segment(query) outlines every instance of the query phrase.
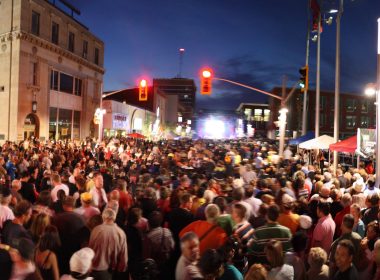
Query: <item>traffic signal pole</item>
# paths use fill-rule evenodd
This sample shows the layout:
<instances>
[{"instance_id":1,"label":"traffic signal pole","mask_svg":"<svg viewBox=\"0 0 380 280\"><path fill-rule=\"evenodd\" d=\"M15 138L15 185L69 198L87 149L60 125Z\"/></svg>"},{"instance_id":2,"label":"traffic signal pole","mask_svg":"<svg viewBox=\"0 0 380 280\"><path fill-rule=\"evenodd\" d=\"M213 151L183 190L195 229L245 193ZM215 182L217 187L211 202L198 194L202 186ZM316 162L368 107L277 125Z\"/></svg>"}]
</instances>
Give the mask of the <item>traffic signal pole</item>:
<instances>
[{"instance_id":1,"label":"traffic signal pole","mask_svg":"<svg viewBox=\"0 0 380 280\"><path fill-rule=\"evenodd\" d=\"M302 123L302 135L305 135L307 131L307 102L308 90L306 87L303 94L303 104ZM311 27L310 20L310 8L309 8L311 5L309 0L308 3L307 12L308 10L308 18L307 35L306 53L306 57L305 66L307 67L309 66L309 62L310 36L310 25Z\"/></svg>"}]
</instances>

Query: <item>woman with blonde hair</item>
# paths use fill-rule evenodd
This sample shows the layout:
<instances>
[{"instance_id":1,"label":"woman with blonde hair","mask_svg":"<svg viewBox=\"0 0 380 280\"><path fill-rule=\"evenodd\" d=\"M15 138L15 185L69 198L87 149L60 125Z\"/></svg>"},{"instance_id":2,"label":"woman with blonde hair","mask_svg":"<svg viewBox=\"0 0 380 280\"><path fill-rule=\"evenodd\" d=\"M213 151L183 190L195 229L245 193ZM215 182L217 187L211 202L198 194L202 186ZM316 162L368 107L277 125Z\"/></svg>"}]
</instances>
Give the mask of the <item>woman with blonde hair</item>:
<instances>
[{"instance_id":1,"label":"woman with blonde hair","mask_svg":"<svg viewBox=\"0 0 380 280\"><path fill-rule=\"evenodd\" d=\"M267 275L268 273L265 267L261 264L253 264L250 268L246 275L245 274L244 280L265 280L267 279Z\"/></svg>"},{"instance_id":2,"label":"woman with blonde hair","mask_svg":"<svg viewBox=\"0 0 380 280\"><path fill-rule=\"evenodd\" d=\"M30 231L32 236L32 238L35 244L37 244L44 232L46 227L49 225L50 225L50 217L48 214L44 213L41 213L36 216L35 216L33 221L31 225Z\"/></svg>"},{"instance_id":3,"label":"woman with blonde hair","mask_svg":"<svg viewBox=\"0 0 380 280\"><path fill-rule=\"evenodd\" d=\"M267 279L272 280L294 280L294 271L293 267L289 265L284 263L283 247L281 242L276 240L270 240L266 246L264 252L265 250L266 257L269 263L271 268L268 274Z\"/></svg>"},{"instance_id":4,"label":"woman with blonde hair","mask_svg":"<svg viewBox=\"0 0 380 280\"><path fill-rule=\"evenodd\" d=\"M51 225L47 226L43 235L42 235L37 247L35 255L35 262L38 267L42 277L45 280L59 280L59 273L58 262L57 257L55 253L61 245L61 244L57 228L54 226Z\"/></svg>"}]
</instances>

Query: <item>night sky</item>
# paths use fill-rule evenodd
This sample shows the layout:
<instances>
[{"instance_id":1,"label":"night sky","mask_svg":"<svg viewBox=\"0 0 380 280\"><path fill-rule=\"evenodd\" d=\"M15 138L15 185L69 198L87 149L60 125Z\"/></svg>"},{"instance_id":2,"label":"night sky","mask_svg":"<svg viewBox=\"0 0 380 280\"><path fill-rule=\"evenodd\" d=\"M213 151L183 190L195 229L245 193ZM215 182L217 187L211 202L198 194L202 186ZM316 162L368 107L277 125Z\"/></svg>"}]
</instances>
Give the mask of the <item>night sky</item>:
<instances>
[{"instance_id":1,"label":"night sky","mask_svg":"<svg viewBox=\"0 0 380 280\"><path fill-rule=\"evenodd\" d=\"M110 90L133 87L137 85L139 78L146 77L151 82L153 78L171 78L177 76L179 71L178 48L185 48L182 77L195 79L199 88L199 73L202 66L210 66L215 72L215 76L241 82L266 90L282 85L282 77L286 74L289 88L299 79L298 69L305 63L307 22L307 0L137 0L75 0L70 1L80 9L82 14L76 18L89 27L91 31L105 42L105 63L106 73L104 79L105 90ZM341 91L360 94L367 83L376 81L377 27L377 19L380 15L380 0L345 0L342 22L341 57ZM220 82L215 82L212 96L197 96L197 108L236 109L240 102L267 102L267 96ZM321 90L334 90L335 68L335 20L331 26L324 25L321 41ZM310 87L315 88L316 43L310 42ZM333 0L325 0L326 7L330 4L335 5Z\"/></svg>"}]
</instances>

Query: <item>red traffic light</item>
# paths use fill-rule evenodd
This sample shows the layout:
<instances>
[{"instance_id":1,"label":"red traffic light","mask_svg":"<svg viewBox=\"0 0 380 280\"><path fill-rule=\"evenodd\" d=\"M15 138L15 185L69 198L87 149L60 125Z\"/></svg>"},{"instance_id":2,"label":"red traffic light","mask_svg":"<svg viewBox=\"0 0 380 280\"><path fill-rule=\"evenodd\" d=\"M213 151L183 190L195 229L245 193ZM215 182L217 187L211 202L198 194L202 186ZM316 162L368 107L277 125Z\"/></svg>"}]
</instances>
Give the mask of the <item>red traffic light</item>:
<instances>
[{"instance_id":1,"label":"red traffic light","mask_svg":"<svg viewBox=\"0 0 380 280\"><path fill-rule=\"evenodd\" d=\"M210 95L212 91L212 73L211 69L203 69L201 72L201 94L208 95Z\"/></svg>"},{"instance_id":2,"label":"red traffic light","mask_svg":"<svg viewBox=\"0 0 380 280\"><path fill-rule=\"evenodd\" d=\"M144 79L142 79L139 84L139 101L147 101L148 99L148 90L147 81Z\"/></svg>"}]
</instances>

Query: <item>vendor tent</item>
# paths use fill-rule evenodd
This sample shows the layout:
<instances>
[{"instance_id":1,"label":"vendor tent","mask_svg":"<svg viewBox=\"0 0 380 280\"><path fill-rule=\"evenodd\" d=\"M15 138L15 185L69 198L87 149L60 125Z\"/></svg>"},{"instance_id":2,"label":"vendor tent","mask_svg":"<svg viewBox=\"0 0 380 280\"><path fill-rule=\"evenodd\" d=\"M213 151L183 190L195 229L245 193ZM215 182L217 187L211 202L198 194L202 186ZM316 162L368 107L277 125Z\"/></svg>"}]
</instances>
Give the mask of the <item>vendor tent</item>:
<instances>
[{"instance_id":1,"label":"vendor tent","mask_svg":"<svg viewBox=\"0 0 380 280\"><path fill-rule=\"evenodd\" d=\"M331 151L344 152L349 153L353 153L356 151L357 145L357 135L356 135L349 138L336 143L330 145L330 147L329 147Z\"/></svg>"},{"instance_id":2,"label":"vendor tent","mask_svg":"<svg viewBox=\"0 0 380 280\"><path fill-rule=\"evenodd\" d=\"M325 150L329 149L330 144L332 144L335 142L333 137L331 137L327 135L322 135L322 136L309 140L300 144L299 143L299 148L304 149L312 150L316 149L320 149Z\"/></svg>"},{"instance_id":3,"label":"vendor tent","mask_svg":"<svg viewBox=\"0 0 380 280\"><path fill-rule=\"evenodd\" d=\"M305 134L297 138L289 140L289 145L299 145L301 143L311 139L315 138L315 133L312 131L310 131Z\"/></svg>"}]
</instances>

